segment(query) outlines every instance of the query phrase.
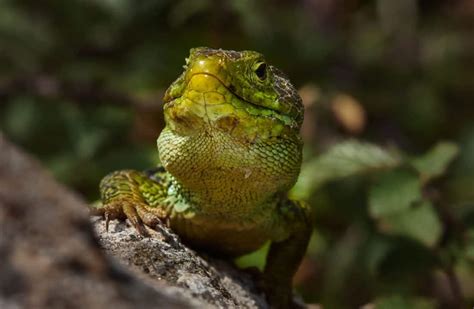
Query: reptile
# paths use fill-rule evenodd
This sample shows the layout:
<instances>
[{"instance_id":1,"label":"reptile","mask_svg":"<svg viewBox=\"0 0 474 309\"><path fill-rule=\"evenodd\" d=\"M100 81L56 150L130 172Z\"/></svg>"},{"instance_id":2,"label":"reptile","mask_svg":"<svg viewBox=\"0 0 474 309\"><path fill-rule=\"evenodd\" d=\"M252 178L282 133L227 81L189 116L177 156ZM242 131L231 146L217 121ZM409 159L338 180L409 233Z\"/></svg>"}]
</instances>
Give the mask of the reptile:
<instances>
[{"instance_id":1,"label":"reptile","mask_svg":"<svg viewBox=\"0 0 474 309\"><path fill-rule=\"evenodd\" d=\"M191 49L182 74L169 86L164 96L164 115L166 125L157 139L158 152L161 165L148 171L124 170L112 172L101 180L100 189L102 203L96 211L105 217L107 226L110 219L127 218L140 234L148 236L147 226L152 228L159 224L166 224L189 246L225 256L236 257L256 250L267 242L271 242L262 278L264 291L271 308L287 308L293 306L292 279L304 255L312 230L311 209L306 203L289 199L287 193L297 180L302 160L302 140L299 134L304 112L301 99L294 87L282 72L266 62L262 54L254 51L234 51L202 47Z\"/></svg>"}]
</instances>

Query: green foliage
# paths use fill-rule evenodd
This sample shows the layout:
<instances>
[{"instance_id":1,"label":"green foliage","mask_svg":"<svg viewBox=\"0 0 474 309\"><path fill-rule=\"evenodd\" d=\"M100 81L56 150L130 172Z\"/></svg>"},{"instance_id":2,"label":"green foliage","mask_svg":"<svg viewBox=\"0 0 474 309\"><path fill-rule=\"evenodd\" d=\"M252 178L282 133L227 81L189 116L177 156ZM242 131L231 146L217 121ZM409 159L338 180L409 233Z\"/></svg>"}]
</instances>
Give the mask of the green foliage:
<instances>
[{"instance_id":1,"label":"green foliage","mask_svg":"<svg viewBox=\"0 0 474 309\"><path fill-rule=\"evenodd\" d=\"M455 159L458 153L458 146L449 142L440 142L424 154L415 157L405 155L400 151L388 150L372 144L352 140L331 146L327 151L306 163L301 174L301 178L291 192L293 197L312 199L319 220L327 220L325 210L318 209L319 202L325 191L335 186L340 187L335 194L344 194L340 191L349 184L348 179L357 180L362 186L363 190L358 194L366 194L366 203L346 207L362 207L358 213L367 213L358 224L349 226L360 234L359 236L348 236L334 249L338 256L342 255L346 258L329 257L331 262L327 264L331 269L328 274L332 279L326 283L328 291L338 291L345 288L341 281L348 280L345 269L353 267L353 263L362 263L371 276L377 278L381 270L391 264L392 256L399 255L397 265L398 273L394 273L396 280L391 279L389 283L381 284L389 291L400 288L399 284L407 286L408 278L415 279L417 271L420 278L430 272L445 268L445 255L453 251L448 247L456 244L456 237L467 237L460 235L450 235L451 245L441 244L441 236L447 232L438 200L427 194L434 189L432 182L435 178L443 176L447 171L450 163ZM397 296L378 299L375 308L412 308L431 308L434 302L430 300L426 302L415 298L412 290L408 290L408 297ZM377 238L369 237L364 241L371 245L365 249L361 248L364 239L369 235L365 233L378 234ZM466 241L466 252L460 255L467 258L472 249L470 243ZM425 265L415 265L413 260L416 250L420 256L416 261ZM360 249L365 253L360 256L353 252ZM373 226L374 230L367 229L367 223ZM404 262L408 255L413 257ZM363 183L356 179L364 179ZM406 245L412 249L405 249Z\"/></svg>"},{"instance_id":2,"label":"green foliage","mask_svg":"<svg viewBox=\"0 0 474 309\"><path fill-rule=\"evenodd\" d=\"M266 256L268 252L270 244L271 243L266 243L263 247L256 251L243 256L239 257L235 260L235 262L238 266L242 268L255 267L259 269L261 271L263 271L265 264Z\"/></svg>"},{"instance_id":3,"label":"green foliage","mask_svg":"<svg viewBox=\"0 0 474 309\"><path fill-rule=\"evenodd\" d=\"M384 217L401 212L410 208L413 203L421 199L421 185L417 176L407 171L396 170L383 174L382 176L370 189L368 198L369 210L372 217L377 218Z\"/></svg>"},{"instance_id":4,"label":"green foliage","mask_svg":"<svg viewBox=\"0 0 474 309\"><path fill-rule=\"evenodd\" d=\"M417 170L425 181L429 180L433 178L441 176L446 170L449 163L456 157L459 152L458 146L452 143L446 142L440 142L427 153L423 156L414 159L411 163Z\"/></svg>"},{"instance_id":5,"label":"green foliage","mask_svg":"<svg viewBox=\"0 0 474 309\"><path fill-rule=\"evenodd\" d=\"M303 167L297 183L290 194L291 197L304 200L308 198L312 191L318 188L327 182L355 175L362 174L384 169L388 169L398 165L400 161L397 155L385 150L378 146L368 143L364 143L352 140L338 144L331 148L325 153L309 162Z\"/></svg>"},{"instance_id":6,"label":"green foliage","mask_svg":"<svg viewBox=\"0 0 474 309\"><path fill-rule=\"evenodd\" d=\"M401 235L409 237L424 244L429 247L433 247L437 242L442 232L442 227L438 215L429 201L425 201L408 209L389 216L383 216L378 223L380 230L385 233L393 235Z\"/></svg>"},{"instance_id":7,"label":"green foliage","mask_svg":"<svg viewBox=\"0 0 474 309\"><path fill-rule=\"evenodd\" d=\"M389 296L387 297L383 297L376 299L375 304L375 309L403 309L407 308L416 309L433 309L437 307L433 302L428 299L418 298L413 298L397 296Z\"/></svg>"},{"instance_id":8,"label":"green foliage","mask_svg":"<svg viewBox=\"0 0 474 309\"><path fill-rule=\"evenodd\" d=\"M421 156L411 159L402 158L401 154L395 155L377 146L352 140L335 145L326 152L305 165L301 174L301 178L293 189L292 196L299 198L307 198L324 184L331 181L361 174L374 174L378 175L368 189L367 205L369 213L381 232L390 235L398 235L408 237L428 247L434 247L442 234L442 225L437 213L429 199L423 196L423 186L429 179L441 176L446 170L449 163L454 159L458 152L458 147L454 143L442 142L433 147L429 152Z\"/></svg>"}]
</instances>

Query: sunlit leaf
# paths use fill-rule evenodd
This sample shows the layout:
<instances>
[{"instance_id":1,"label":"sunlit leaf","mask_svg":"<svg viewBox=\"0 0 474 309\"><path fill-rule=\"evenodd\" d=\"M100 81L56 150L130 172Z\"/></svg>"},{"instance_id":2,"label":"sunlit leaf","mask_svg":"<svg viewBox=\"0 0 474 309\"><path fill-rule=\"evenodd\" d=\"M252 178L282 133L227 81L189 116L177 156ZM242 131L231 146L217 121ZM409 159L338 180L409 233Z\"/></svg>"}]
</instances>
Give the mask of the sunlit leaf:
<instances>
[{"instance_id":1,"label":"sunlit leaf","mask_svg":"<svg viewBox=\"0 0 474 309\"><path fill-rule=\"evenodd\" d=\"M400 212L409 208L412 203L421 198L421 185L417 176L407 171L393 171L383 175L379 181L373 185L369 192L369 211L372 217L377 218Z\"/></svg>"},{"instance_id":2,"label":"sunlit leaf","mask_svg":"<svg viewBox=\"0 0 474 309\"><path fill-rule=\"evenodd\" d=\"M397 155L373 144L351 140L336 145L331 148L325 153L304 165L297 183L290 194L293 198L306 199L317 189L327 182L359 174L392 168L400 164L400 160Z\"/></svg>"},{"instance_id":3,"label":"sunlit leaf","mask_svg":"<svg viewBox=\"0 0 474 309\"><path fill-rule=\"evenodd\" d=\"M443 174L451 161L456 157L459 152L459 148L456 144L448 142L441 142L436 145L424 155L415 159L411 162L413 166L417 169L422 176L424 180L428 180L439 176Z\"/></svg>"},{"instance_id":4,"label":"sunlit leaf","mask_svg":"<svg viewBox=\"0 0 474 309\"><path fill-rule=\"evenodd\" d=\"M255 267L259 269L261 271L263 271L265 264L265 260L270 246L269 242L256 251L250 253L237 258L235 262L239 267L244 268Z\"/></svg>"},{"instance_id":5,"label":"sunlit leaf","mask_svg":"<svg viewBox=\"0 0 474 309\"><path fill-rule=\"evenodd\" d=\"M423 203L399 213L379 219L379 227L381 231L391 235L397 235L406 236L418 241L428 247L433 247L440 238L442 231L442 225L435 210L429 201L424 201Z\"/></svg>"}]
</instances>

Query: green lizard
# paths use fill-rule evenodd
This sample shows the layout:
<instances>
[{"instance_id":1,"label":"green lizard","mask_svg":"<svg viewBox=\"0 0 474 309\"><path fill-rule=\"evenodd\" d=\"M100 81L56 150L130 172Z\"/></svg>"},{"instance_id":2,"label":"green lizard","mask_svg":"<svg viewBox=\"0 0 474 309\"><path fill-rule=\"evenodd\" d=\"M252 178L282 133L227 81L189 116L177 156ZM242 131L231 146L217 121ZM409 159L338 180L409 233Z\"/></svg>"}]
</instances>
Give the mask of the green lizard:
<instances>
[{"instance_id":1,"label":"green lizard","mask_svg":"<svg viewBox=\"0 0 474 309\"><path fill-rule=\"evenodd\" d=\"M238 256L254 251L270 240L271 244L263 276L264 287L267 298L273 308L286 308L292 305L291 280L305 252L312 229L310 210L306 203L290 200L286 193L294 184L299 174L302 154L302 141L298 133L304 116L301 99L287 78L276 68L267 64L261 54L251 51L237 51L203 48L191 49L184 71L164 94L164 112L166 124L157 141L159 155L162 166L147 172L131 170L116 171L106 176L100 184L102 203L98 211L105 216L107 224L110 219L127 217L140 234L148 235L145 225L152 227L163 221L191 246L228 256Z\"/></svg>"}]
</instances>

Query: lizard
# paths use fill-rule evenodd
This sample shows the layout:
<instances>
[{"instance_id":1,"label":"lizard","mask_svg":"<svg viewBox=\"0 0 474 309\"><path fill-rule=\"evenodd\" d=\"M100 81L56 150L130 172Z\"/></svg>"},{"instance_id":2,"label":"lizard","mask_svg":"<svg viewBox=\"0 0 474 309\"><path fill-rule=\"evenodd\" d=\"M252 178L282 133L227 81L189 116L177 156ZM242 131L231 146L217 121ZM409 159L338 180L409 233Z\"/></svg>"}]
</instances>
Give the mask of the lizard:
<instances>
[{"instance_id":1,"label":"lizard","mask_svg":"<svg viewBox=\"0 0 474 309\"><path fill-rule=\"evenodd\" d=\"M292 306L292 279L305 253L312 230L311 208L305 202L288 199L287 192L297 181L302 161L302 140L299 134L304 114L302 101L295 88L280 70L267 63L263 55L254 51L235 51L201 47L191 49L182 73L166 90L163 100L164 117L166 125L157 139L157 146L161 165L148 171L122 170L110 173L100 182L101 204L95 213L105 216L107 228L110 219L127 218L140 234L149 236L145 226L152 227L164 223L192 247L231 257L237 257L256 250L267 242L271 242L263 273L263 288L270 306L274 308L288 308Z\"/></svg>"}]
</instances>

